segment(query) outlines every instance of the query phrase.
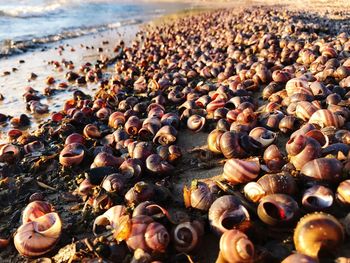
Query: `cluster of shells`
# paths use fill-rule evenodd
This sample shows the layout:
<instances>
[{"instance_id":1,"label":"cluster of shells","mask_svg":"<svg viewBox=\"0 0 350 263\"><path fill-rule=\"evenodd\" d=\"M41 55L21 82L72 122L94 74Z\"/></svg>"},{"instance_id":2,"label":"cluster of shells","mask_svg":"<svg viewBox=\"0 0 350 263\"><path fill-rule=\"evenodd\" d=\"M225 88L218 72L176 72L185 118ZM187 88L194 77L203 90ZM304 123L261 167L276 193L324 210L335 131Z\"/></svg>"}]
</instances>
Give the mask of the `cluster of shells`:
<instances>
[{"instance_id":1,"label":"cluster of shells","mask_svg":"<svg viewBox=\"0 0 350 263\"><path fill-rule=\"evenodd\" d=\"M12 142L0 146L0 160L8 166L20 165L22 158L39 153L46 157L40 164L54 160L59 161L59 169L70 173L78 185L74 191L85 203L84 210L91 209L96 216L87 230L97 236L95 255L110 260L122 260L131 254L131 262L169 262L176 255L190 255L200 250L202 237L210 232L220 238L217 262L263 262L267 261L300 262L316 262L336 257L338 250L348 238L349 221L345 219L350 205L349 171L350 117L349 102L350 92L350 38L346 33L334 32L327 20L318 20L311 15L260 8L241 11L216 11L180 18L165 25L149 28L140 33L140 39L127 46L122 42L116 48L114 71L111 75L103 75L99 65L89 67L84 80L98 82L100 86L93 100L80 91L34 133L28 137L13 132ZM196 132L208 132L206 156L226 159L220 178L195 181L184 187L182 213L170 213L170 207L176 205L166 179L175 175L184 152L175 142L184 128ZM15 246L20 254L29 257L42 256L56 248L64 224L51 205L40 198L33 198L24 210L21 223L14 236ZM287 253L280 256L271 251L271 242ZM66 75L69 81L78 79L79 75L71 71Z\"/></svg>"}]
</instances>

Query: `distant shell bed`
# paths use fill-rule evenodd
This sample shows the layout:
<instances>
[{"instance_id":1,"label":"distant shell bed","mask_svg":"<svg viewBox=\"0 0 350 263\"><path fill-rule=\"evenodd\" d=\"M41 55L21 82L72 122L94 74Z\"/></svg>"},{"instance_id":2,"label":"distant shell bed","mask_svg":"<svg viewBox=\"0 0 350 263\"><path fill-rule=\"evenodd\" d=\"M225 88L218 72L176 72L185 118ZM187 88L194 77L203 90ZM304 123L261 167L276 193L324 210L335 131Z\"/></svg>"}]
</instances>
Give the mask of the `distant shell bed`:
<instances>
[{"instance_id":1,"label":"distant shell bed","mask_svg":"<svg viewBox=\"0 0 350 263\"><path fill-rule=\"evenodd\" d=\"M51 96L56 87L63 89L73 83L84 85L89 82L98 84L99 88L93 97L85 94L82 89L74 92L72 99L66 100L60 112L52 112L49 120L40 124L32 134L23 134L20 128L29 124L26 114L10 119L4 114L0 116L1 121L10 123L13 127L8 133L8 142L0 145L0 261L21 262L32 260L39 262L232 262L350 262L350 256L350 158L350 56L349 13L341 11L318 14L257 7L241 11L233 10L207 11L178 18L161 25L145 27L129 47L122 41L115 44L114 56L77 67L68 61L51 61L51 65L63 71L67 82L58 83L50 75L46 80L45 94L41 94L32 87L27 87L23 97L31 114L47 114L48 106L39 101L44 96ZM207 143L191 149L177 142L182 138L196 142L204 133ZM214 177L201 179L200 172L213 170L219 171ZM179 192L180 176L189 172L191 176Z\"/></svg>"}]
</instances>

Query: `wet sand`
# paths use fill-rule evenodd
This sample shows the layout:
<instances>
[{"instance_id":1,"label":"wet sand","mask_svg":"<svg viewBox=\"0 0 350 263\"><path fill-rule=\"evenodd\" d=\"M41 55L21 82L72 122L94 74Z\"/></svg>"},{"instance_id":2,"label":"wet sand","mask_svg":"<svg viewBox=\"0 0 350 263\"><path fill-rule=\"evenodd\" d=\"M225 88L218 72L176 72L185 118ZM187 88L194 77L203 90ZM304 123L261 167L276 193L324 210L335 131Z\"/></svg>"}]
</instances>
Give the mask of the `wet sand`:
<instances>
[{"instance_id":1,"label":"wet sand","mask_svg":"<svg viewBox=\"0 0 350 263\"><path fill-rule=\"evenodd\" d=\"M23 113L27 114L30 118L32 123L31 127L24 127L21 129L31 131L43 120L47 119L51 113L60 110L64 101L71 97L72 92L76 90L81 89L84 93L92 95L98 86L92 83L80 86L75 83L68 83L64 76L68 69L63 66L60 70L48 62L52 61L59 61L62 65L62 60L72 61L74 65L73 71L79 71L79 67L83 65L87 62L93 62L98 59L111 57L114 54L113 49L120 40L130 43L135 37L140 25L130 25L116 30L115 29L96 34L63 41L60 43L55 43L34 51L29 51L21 55L16 55L6 58L0 59L0 93L4 96L4 100L0 102L0 113L12 116L18 116ZM49 114L36 114L32 115L26 109L26 104L22 97L26 87L31 87L38 91L42 97L41 102L45 104L49 105ZM7 122L1 126L0 137L0 141L6 140L6 134L11 125ZM44 96L44 90L47 87L58 89L52 96ZM52 85L48 85L45 80L49 76L55 77L55 83ZM58 88L60 82L65 82L70 85L66 88ZM31 73L35 73L38 78L31 80L30 78ZM11 73L8 75L3 73L7 71Z\"/></svg>"}]
</instances>

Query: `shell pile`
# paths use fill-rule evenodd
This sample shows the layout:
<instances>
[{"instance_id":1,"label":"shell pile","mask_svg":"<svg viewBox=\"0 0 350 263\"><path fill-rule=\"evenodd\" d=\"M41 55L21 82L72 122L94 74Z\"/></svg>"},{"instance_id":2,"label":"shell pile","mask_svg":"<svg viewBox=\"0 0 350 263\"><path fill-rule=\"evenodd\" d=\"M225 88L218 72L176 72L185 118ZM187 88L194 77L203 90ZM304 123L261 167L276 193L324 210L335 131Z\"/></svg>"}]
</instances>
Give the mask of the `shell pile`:
<instances>
[{"instance_id":1,"label":"shell pile","mask_svg":"<svg viewBox=\"0 0 350 263\"><path fill-rule=\"evenodd\" d=\"M338 253L343 244L349 243L349 220L346 216L350 205L350 144L350 39L347 22L331 22L314 14L270 9L261 7L241 11L229 10L214 11L181 17L166 24L147 28L139 33L139 39L128 46L122 41L115 48L115 57L107 61L83 65L80 72L69 70L66 74L67 81L80 83L91 82L100 83L94 99L79 91L32 134L27 137L13 130L9 133L11 141L0 146L1 176L15 179L2 182L5 188L15 184L33 187L27 177L33 177L46 194L53 190L60 192L54 206L72 202L81 203L69 212L64 208L56 213L39 193L32 195L14 237L14 244L20 254L29 257L48 256L84 233L85 240L70 260L98 258L118 262L207 262L203 254L210 239L215 243L209 250L213 251L219 262L317 262L343 256ZM183 196L175 196L174 187L190 155L192 166L224 164L218 177L188 182L183 188ZM178 138L185 134L196 137L195 133L207 134L207 146L189 152L177 144ZM47 111L43 104L31 102L30 109L34 112ZM64 213L73 213L75 220L60 220ZM27 100L34 101L35 96L28 90ZM27 242L27 238L34 238L36 243ZM112 62L112 72L105 70ZM61 197L62 192L71 192Z\"/></svg>"}]
</instances>

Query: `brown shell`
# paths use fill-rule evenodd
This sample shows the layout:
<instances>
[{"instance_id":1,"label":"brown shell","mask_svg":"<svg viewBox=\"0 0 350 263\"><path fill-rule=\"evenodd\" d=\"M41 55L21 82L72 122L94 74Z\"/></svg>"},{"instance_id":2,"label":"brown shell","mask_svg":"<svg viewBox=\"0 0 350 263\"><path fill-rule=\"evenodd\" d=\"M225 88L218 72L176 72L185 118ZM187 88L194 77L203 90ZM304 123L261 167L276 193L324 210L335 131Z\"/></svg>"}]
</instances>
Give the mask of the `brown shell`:
<instances>
[{"instance_id":1,"label":"brown shell","mask_svg":"<svg viewBox=\"0 0 350 263\"><path fill-rule=\"evenodd\" d=\"M199 221L195 221L191 222L187 221L188 222L183 222L177 225L176 226L172 232L172 238L176 251L183 252L187 253L195 249L199 244L204 233L204 228L203 224Z\"/></svg>"},{"instance_id":2,"label":"brown shell","mask_svg":"<svg viewBox=\"0 0 350 263\"><path fill-rule=\"evenodd\" d=\"M166 249L170 241L170 236L168 232L165 227L161 224L157 222L152 222L147 226L144 237L146 243L149 249L156 252L165 252Z\"/></svg>"},{"instance_id":3,"label":"brown shell","mask_svg":"<svg viewBox=\"0 0 350 263\"><path fill-rule=\"evenodd\" d=\"M190 188L184 187L184 198L185 206L188 207L192 207L200 210L207 211L208 211L211 205L214 201L214 196L207 184L203 182L201 182L193 181Z\"/></svg>"},{"instance_id":4,"label":"brown shell","mask_svg":"<svg viewBox=\"0 0 350 263\"><path fill-rule=\"evenodd\" d=\"M263 127L255 127L250 131L249 135L257 141L261 143L263 147L267 147L273 143L277 136L277 134Z\"/></svg>"},{"instance_id":5,"label":"brown shell","mask_svg":"<svg viewBox=\"0 0 350 263\"><path fill-rule=\"evenodd\" d=\"M131 230L126 240L127 245L130 249L135 250L138 248L140 248L146 251L150 250L149 249L145 239L145 235L148 225L152 223L154 221L151 217L143 215L139 215L132 218L131 218L130 222L130 226Z\"/></svg>"},{"instance_id":6,"label":"brown shell","mask_svg":"<svg viewBox=\"0 0 350 263\"><path fill-rule=\"evenodd\" d=\"M125 121L124 128L127 134L134 136L137 135L142 126L142 124L140 120L137 116L130 116L126 122Z\"/></svg>"},{"instance_id":7,"label":"brown shell","mask_svg":"<svg viewBox=\"0 0 350 263\"><path fill-rule=\"evenodd\" d=\"M314 180L323 181L334 182L339 181L342 175L343 164L338 160L335 158L317 158L319 159L315 159L308 162L303 166L301 170L301 174L309 178Z\"/></svg>"},{"instance_id":8,"label":"brown shell","mask_svg":"<svg viewBox=\"0 0 350 263\"><path fill-rule=\"evenodd\" d=\"M19 253L24 256L29 257L35 257L43 255L52 250L59 239L61 234L62 226L61 220L57 213L52 212L44 215L24 224L18 228L14 237L14 244Z\"/></svg>"},{"instance_id":9,"label":"brown shell","mask_svg":"<svg viewBox=\"0 0 350 263\"><path fill-rule=\"evenodd\" d=\"M313 113L309 120L309 123L316 124L323 128L323 127L334 126L334 127L339 128L343 126L345 121L344 117L340 115L338 115L334 113L329 110L325 109L320 109Z\"/></svg>"},{"instance_id":10,"label":"brown shell","mask_svg":"<svg viewBox=\"0 0 350 263\"><path fill-rule=\"evenodd\" d=\"M284 157L277 146L273 144L266 148L264 152L263 159L268 168L273 172L281 170L282 167L285 163Z\"/></svg>"},{"instance_id":11,"label":"brown shell","mask_svg":"<svg viewBox=\"0 0 350 263\"><path fill-rule=\"evenodd\" d=\"M321 211L326 209L332 206L333 202L334 199L332 190L324 186L320 185L314 185L306 190L303 195L302 200L302 205L309 210L314 211Z\"/></svg>"},{"instance_id":12,"label":"brown shell","mask_svg":"<svg viewBox=\"0 0 350 263\"><path fill-rule=\"evenodd\" d=\"M262 198L269 195L281 193L289 195L294 195L297 190L297 186L294 177L287 173L280 174L267 174L261 177L256 183L254 182L248 183L244 188L244 192L247 197L254 202L258 202Z\"/></svg>"},{"instance_id":13,"label":"brown shell","mask_svg":"<svg viewBox=\"0 0 350 263\"><path fill-rule=\"evenodd\" d=\"M231 159L227 160L224 166L223 177L226 180L231 184L237 184L246 183L251 181L255 179L258 175L260 170L260 167L259 160L256 158L252 159L243 160L239 159Z\"/></svg>"},{"instance_id":14,"label":"brown shell","mask_svg":"<svg viewBox=\"0 0 350 263\"><path fill-rule=\"evenodd\" d=\"M153 142L156 143L163 145L168 145L173 143L176 141L177 131L173 126L165 125L167 126L164 126L158 131L154 137Z\"/></svg>"},{"instance_id":15,"label":"brown shell","mask_svg":"<svg viewBox=\"0 0 350 263\"><path fill-rule=\"evenodd\" d=\"M101 136L101 134L97 126L93 124L87 124L84 128L83 133L86 138L97 139L95 138L100 138Z\"/></svg>"},{"instance_id":16,"label":"brown shell","mask_svg":"<svg viewBox=\"0 0 350 263\"><path fill-rule=\"evenodd\" d=\"M296 216L299 209L297 202L289 195L281 194L273 194L265 196L261 199L257 210L259 218L265 223L272 226L281 225L286 224L294 220Z\"/></svg>"},{"instance_id":17,"label":"brown shell","mask_svg":"<svg viewBox=\"0 0 350 263\"><path fill-rule=\"evenodd\" d=\"M318 255L321 250L326 250L329 252L333 252L343 243L344 237L344 231L343 227L337 219L331 215L323 213L313 213L307 215L300 219L295 229L293 238L295 247L298 252L306 255L316 259L318 258Z\"/></svg>"},{"instance_id":18,"label":"brown shell","mask_svg":"<svg viewBox=\"0 0 350 263\"><path fill-rule=\"evenodd\" d=\"M224 259L229 263L243 263L254 262L255 251L253 243L249 239L244 233L238 230L229 230L222 235L220 239L220 252Z\"/></svg>"},{"instance_id":19,"label":"brown shell","mask_svg":"<svg viewBox=\"0 0 350 263\"><path fill-rule=\"evenodd\" d=\"M240 144L240 139L241 135L239 133L235 132L225 132L225 133L221 135L219 143L222 154L227 158L241 158L246 156L247 154Z\"/></svg>"},{"instance_id":20,"label":"brown shell","mask_svg":"<svg viewBox=\"0 0 350 263\"><path fill-rule=\"evenodd\" d=\"M80 164L83 160L85 155L84 146L79 143L72 143L67 145L66 145L59 155L59 161L62 166L67 167Z\"/></svg>"},{"instance_id":21,"label":"brown shell","mask_svg":"<svg viewBox=\"0 0 350 263\"><path fill-rule=\"evenodd\" d=\"M318 263L318 260L315 259L306 255L301 254L297 253L293 253L295 254L292 254L283 260L281 263Z\"/></svg>"},{"instance_id":22,"label":"brown shell","mask_svg":"<svg viewBox=\"0 0 350 263\"><path fill-rule=\"evenodd\" d=\"M308 121L310 118L318 109L316 106L311 103L307 101L300 101L302 102L298 102L296 106L295 113L296 117L303 120L304 121Z\"/></svg>"},{"instance_id":23,"label":"brown shell","mask_svg":"<svg viewBox=\"0 0 350 263\"><path fill-rule=\"evenodd\" d=\"M246 222L250 221L250 217L248 212L246 208L241 204L239 200L233 196L229 195L225 195L215 200L209 209L208 216L209 222L212 229L216 234L220 235L226 231L235 228L239 229L242 225L243 227Z\"/></svg>"},{"instance_id":24,"label":"brown shell","mask_svg":"<svg viewBox=\"0 0 350 263\"><path fill-rule=\"evenodd\" d=\"M286 150L290 157L290 162L294 165L297 170L300 170L307 162L319 157L321 153L321 146L318 141L310 137L307 137L303 135L298 135L294 137L293 137L287 142L286 146Z\"/></svg>"},{"instance_id":25,"label":"brown shell","mask_svg":"<svg viewBox=\"0 0 350 263\"><path fill-rule=\"evenodd\" d=\"M203 128L205 124L206 120L205 117L204 117L197 115L193 115L189 117L187 121L187 125L188 129L189 129L194 132L200 132Z\"/></svg>"},{"instance_id":26,"label":"brown shell","mask_svg":"<svg viewBox=\"0 0 350 263\"><path fill-rule=\"evenodd\" d=\"M292 78L294 79L290 79L286 84L286 86L285 88L289 97L296 93L304 93L306 94L313 95L311 90L309 87L308 83L305 79L299 78Z\"/></svg>"},{"instance_id":27,"label":"brown shell","mask_svg":"<svg viewBox=\"0 0 350 263\"><path fill-rule=\"evenodd\" d=\"M336 196L337 200L341 202L341 203L346 205L350 205L350 180L343 180L339 185L337 189Z\"/></svg>"}]
</instances>

